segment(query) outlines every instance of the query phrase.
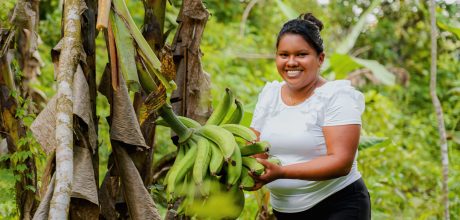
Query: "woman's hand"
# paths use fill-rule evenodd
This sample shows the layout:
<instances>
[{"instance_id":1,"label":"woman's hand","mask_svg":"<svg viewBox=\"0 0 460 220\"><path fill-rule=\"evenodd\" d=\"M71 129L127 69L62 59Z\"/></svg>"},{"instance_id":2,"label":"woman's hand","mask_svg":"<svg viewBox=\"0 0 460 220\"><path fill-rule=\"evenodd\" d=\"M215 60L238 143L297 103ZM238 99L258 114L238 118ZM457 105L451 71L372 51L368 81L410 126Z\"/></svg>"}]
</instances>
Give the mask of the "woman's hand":
<instances>
[{"instance_id":1,"label":"woman's hand","mask_svg":"<svg viewBox=\"0 0 460 220\"><path fill-rule=\"evenodd\" d=\"M276 164L268 162L266 159L256 158L258 162L264 166L265 167L265 171L262 175L258 176L252 173L249 173L255 181L255 186L250 190L257 190L261 188L264 185L277 179L279 179L283 178L283 173L282 168L283 167Z\"/></svg>"}]
</instances>

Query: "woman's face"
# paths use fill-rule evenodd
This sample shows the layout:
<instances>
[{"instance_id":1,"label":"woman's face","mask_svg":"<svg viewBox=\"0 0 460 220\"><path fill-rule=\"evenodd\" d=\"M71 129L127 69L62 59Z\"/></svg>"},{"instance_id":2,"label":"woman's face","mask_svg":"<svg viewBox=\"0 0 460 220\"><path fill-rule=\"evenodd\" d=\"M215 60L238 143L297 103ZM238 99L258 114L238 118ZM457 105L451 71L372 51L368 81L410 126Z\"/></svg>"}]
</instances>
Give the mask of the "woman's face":
<instances>
[{"instance_id":1,"label":"woman's face","mask_svg":"<svg viewBox=\"0 0 460 220\"><path fill-rule=\"evenodd\" d=\"M324 52L318 55L314 48L307 42L304 39L301 35L288 33L282 36L277 47L276 62L277 70L286 83L289 88L296 90L302 89L315 80L319 72L319 70L324 59Z\"/></svg>"}]
</instances>

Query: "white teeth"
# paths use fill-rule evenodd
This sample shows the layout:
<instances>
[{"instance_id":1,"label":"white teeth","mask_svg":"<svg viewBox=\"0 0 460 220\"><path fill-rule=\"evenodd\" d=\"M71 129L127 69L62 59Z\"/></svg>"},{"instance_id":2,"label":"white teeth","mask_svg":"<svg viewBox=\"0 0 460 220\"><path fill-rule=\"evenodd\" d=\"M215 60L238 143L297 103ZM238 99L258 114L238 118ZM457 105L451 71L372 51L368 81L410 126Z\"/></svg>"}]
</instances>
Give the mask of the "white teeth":
<instances>
[{"instance_id":1,"label":"white teeth","mask_svg":"<svg viewBox=\"0 0 460 220\"><path fill-rule=\"evenodd\" d=\"M286 71L288 76L291 77L295 77L299 75L300 75L301 71L299 70L292 70L290 71Z\"/></svg>"}]
</instances>

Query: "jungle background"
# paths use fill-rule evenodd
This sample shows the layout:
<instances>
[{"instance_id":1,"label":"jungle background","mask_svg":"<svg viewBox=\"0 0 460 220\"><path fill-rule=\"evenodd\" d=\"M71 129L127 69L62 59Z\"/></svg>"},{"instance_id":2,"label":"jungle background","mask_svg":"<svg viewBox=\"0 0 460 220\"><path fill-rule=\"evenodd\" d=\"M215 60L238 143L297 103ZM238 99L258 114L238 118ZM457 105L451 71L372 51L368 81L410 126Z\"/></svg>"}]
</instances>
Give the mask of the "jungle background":
<instances>
[{"instance_id":1,"label":"jungle background","mask_svg":"<svg viewBox=\"0 0 460 220\"><path fill-rule=\"evenodd\" d=\"M349 43L349 50L345 51L347 56L336 53L371 2L367 0L340 1L336 0L293 0L289 1L273 0L248 1L240 0L205 0L204 4L211 14L206 26L201 44L203 68L211 77L214 105L226 87L233 90L246 107L245 124L249 124L252 111L257 100L257 96L266 82L280 79L275 69L274 58L276 35L284 22L300 13L311 12L323 22L325 27L322 32L329 68L324 68L323 76L328 79L352 78L354 85L366 96L366 108L363 118L363 131L365 135L387 138L384 142L359 152L358 165L371 195L373 219L443 219L441 154L436 118L429 91L430 73L430 30L428 4L424 1L386 0L377 5L366 18L366 22L360 30L355 41ZM454 1L437 1L436 15L439 29L438 48L438 71L437 94L442 104L447 135L449 159L449 198L451 219L460 219L460 107L460 2ZM41 40L39 52L42 59L41 74L30 85L47 99L53 96L56 90L50 51L60 40L61 1L41 0L40 5L39 35ZM19 219L14 198L16 178L11 167L1 166L0 171L0 219ZM106 171L107 158L111 150L108 127L105 118L110 114L107 100L98 94L97 115L99 119L99 160L100 181ZM30 149L22 157L32 156L36 158L39 180L46 163L46 155L34 140L29 131L22 141L32 143ZM169 130L158 126L155 153L155 160L175 149L169 138ZM103 34L98 34L96 41L96 71L100 80L107 58ZM167 4L166 29L175 29L181 1L172 0ZM142 0L126 0L128 6L137 24L141 26L144 16ZM247 192L245 210L239 219L253 219L258 206L253 193ZM23 100L16 114L29 127L36 115L26 111L28 105L46 105ZM9 27L8 16L16 0L2 0L0 4L1 28ZM386 68L383 73L366 71L366 66L354 61L355 58L376 61ZM162 191L152 184L151 191L156 203L162 204L156 199ZM11 154L1 154L2 161L13 158ZM244 16L249 4L254 4L249 13ZM21 77L21 72L15 63L17 77ZM163 215L165 208L160 205L159 210ZM172 34L166 41L172 42ZM394 76L388 77L389 72Z\"/></svg>"}]
</instances>

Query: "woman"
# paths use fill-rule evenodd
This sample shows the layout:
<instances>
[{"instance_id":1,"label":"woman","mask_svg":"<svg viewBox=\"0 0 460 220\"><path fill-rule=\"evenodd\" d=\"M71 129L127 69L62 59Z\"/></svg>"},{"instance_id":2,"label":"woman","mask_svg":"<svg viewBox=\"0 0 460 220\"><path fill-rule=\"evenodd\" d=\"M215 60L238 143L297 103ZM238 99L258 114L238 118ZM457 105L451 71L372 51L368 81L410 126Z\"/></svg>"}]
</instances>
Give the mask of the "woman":
<instances>
[{"instance_id":1,"label":"woman","mask_svg":"<svg viewBox=\"0 0 460 220\"><path fill-rule=\"evenodd\" d=\"M260 176L253 176L257 183L255 190L266 184L271 193L271 204L278 219L370 219L370 197L356 165L357 149L360 135L361 115L364 110L364 96L352 87L348 80L327 81L318 75L325 56L320 31L324 25L310 13L286 23L278 35L276 47L276 67L284 82L275 81L267 84L259 96L251 125L262 140L268 141L271 145L270 153L281 160L282 166L275 165L263 159L257 158L266 168L266 172Z\"/></svg>"}]
</instances>

